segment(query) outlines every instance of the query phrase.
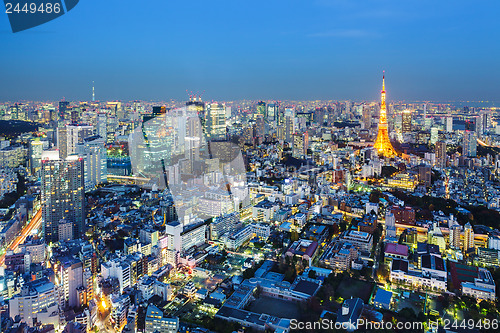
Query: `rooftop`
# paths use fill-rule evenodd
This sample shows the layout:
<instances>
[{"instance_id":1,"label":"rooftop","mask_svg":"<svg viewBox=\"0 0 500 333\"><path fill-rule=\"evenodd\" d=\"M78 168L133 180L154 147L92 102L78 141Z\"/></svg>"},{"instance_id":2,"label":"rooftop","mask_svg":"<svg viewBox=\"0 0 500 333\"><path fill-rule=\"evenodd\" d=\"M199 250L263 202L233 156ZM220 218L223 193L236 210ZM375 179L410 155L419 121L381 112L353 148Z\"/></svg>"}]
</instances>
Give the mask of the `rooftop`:
<instances>
[{"instance_id":1,"label":"rooftop","mask_svg":"<svg viewBox=\"0 0 500 333\"><path fill-rule=\"evenodd\" d=\"M378 288L377 292L374 299L374 303L377 303L386 305L390 305L390 304L392 297L392 292L388 291L384 289Z\"/></svg>"},{"instance_id":2,"label":"rooftop","mask_svg":"<svg viewBox=\"0 0 500 333\"><path fill-rule=\"evenodd\" d=\"M355 323L361 314L364 305L363 301L359 298L352 298L344 300L342 307L338 310L337 322L341 323L348 322Z\"/></svg>"},{"instance_id":3,"label":"rooftop","mask_svg":"<svg viewBox=\"0 0 500 333\"><path fill-rule=\"evenodd\" d=\"M310 257L312 257L318 246L318 243L315 241L301 239L299 240L294 242L290 247L288 251L295 255L297 255L301 256L306 255Z\"/></svg>"},{"instance_id":4,"label":"rooftop","mask_svg":"<svg viewBox=\"0 0 500 333\"><path fill-rule=\"evenodd\" d=\"M400 244L394 243L388 243L387 245L386 243L385 252L387 254L392 254L407 257L408 255L408 246Z\"/></svg>"},{"instance_id":5,"label":"rooftop","mask_svg":"<svg viewBox=\"0 0 500 333\"><path fill-rule=\"evenodd\" d=\"M394 259L392 262L392 266L391 271L402 271L406 273L408 272L408 261L404 260Z\"/></svg>"},{"instance_id":6,"label":"rooftop","mask_svg":"<svg viewBox=\"0 0 500 333\"><path fill-rule=\"evenodd\" d=\"M450 272L454 288L459 289L463 282L474 282L474 280L478 275L478 268L474 266L470 266L454 262L450 262Z\"/></svg>"},{"instance_id":7,"label":"rooftop","mask_svg":"<svg viewBox=\"0 0 500 333\"><path fill-rule=\"evenodd\" d=\"M298 280L292 287L292 290L299 292L304 293L308 295L313 296L321 286L321 284L310 280L300 279L302 280Z\"/></svg>"}]
</instances>

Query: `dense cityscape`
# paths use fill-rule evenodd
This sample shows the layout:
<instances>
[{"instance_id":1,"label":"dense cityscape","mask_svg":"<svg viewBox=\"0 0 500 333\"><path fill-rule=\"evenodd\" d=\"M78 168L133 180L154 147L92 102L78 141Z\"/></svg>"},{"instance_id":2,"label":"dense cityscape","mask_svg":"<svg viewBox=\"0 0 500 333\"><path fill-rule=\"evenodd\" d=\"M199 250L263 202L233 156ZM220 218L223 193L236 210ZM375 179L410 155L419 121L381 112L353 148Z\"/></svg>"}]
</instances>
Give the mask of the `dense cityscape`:
<instances>
[{"instance_id":1,"label":"dense cityscape","mask_svg":"<svg viewBox=\"0 0 500 333\"><path fill-rule=\"evenodd\" d=\"M161 332L305 332L338 331L467 332L497 330L500 313L497 285L500 281L500 109L485 102L399 102L386 99L386 89L390 95L390 78L381 78L380 101L203 101L201 93L189 93L185 101L97 101L93 87L88 101L15 101L0 103L0 265L1 332Z\"/></svg>"}]
</instances>

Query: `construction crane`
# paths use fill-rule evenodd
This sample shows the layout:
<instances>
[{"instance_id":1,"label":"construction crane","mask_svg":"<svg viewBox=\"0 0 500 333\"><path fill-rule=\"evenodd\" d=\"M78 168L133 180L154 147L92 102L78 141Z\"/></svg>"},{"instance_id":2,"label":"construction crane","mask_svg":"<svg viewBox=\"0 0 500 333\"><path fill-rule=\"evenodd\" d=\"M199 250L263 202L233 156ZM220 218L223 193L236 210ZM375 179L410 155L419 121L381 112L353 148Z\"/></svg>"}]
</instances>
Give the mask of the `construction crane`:
<instances>
[{"instance_id":1,"label":"construction crane","mask_svg":"<svg viewBox=\"0 0 500 333\"><path fill-rule=\"evenodd\" d=\"M193 91L188 91L186 88L186 93L187 93L189 97L189 101L194 101L194 102L203 100L202 99L202 97L205 92L205 90L200 94L199 92L193 93Z\"/></svg>"}]
</instances>

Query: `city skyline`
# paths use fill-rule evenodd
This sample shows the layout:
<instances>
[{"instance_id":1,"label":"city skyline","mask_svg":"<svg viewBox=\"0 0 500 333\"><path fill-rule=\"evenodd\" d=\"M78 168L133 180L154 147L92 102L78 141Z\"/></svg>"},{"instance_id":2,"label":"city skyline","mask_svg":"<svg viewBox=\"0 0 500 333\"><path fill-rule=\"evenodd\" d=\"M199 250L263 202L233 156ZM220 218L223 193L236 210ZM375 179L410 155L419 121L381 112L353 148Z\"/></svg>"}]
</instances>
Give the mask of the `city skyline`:
<instances>
[{"instance_id":1,"label":"city skyline","mask_svg":"<svg viewBox=\"0 0 500 333\"><path fill-rule=\"evenodd\" d=\"M498 108L457 107L432 103L385 103L392 77L382 73L380 103L354 103L350 101L301 103L246 101L239 103L203 102L199 93L188 93L190 99L181 103L113 102L0 103L0 178L0 295L8 312L0 324L10 332L29 327L36 333L51 331L147 333L229 332L293 332L309 323L317 326L304 332L324 332L322 313L337 314L326 323L352 331L367 332L375 315L377 325L407 325L431 333L453 321L469 328L496 324L500 315L497 294L500 281L500 116ZM406 300L411 299L415 307L410 311Z\"/></svg>"},{"instance_id":2,"label":"city skyline","mask_svg":"<svg viewBox=\"0 0 500 333\"><path fill-rule=\"evenodd\" d=\"M498 332L500 321L500 76L497 14L500 3L485 0L472 6L466 1L317 0L148 2L117 1L44 0L40 5L24 0L5 0L6 14L0 21L0 174L0 325L2 333L180 333L393 332Z\"/></svg>"},{"instance_id":3,"label":"city skyline","mask_svg":"<svg viewBox=\"0 0 500 333\"><path fill-rule=\"evenodd\" d=\"M286 7L283 2L237 5L229 3L211 4L206 3L168 4L153 2L135 8L111 1L100 5L102 11L96 11L92 3L82 3L67 15L39 27L16 34L9 33L7 15L0 19L1 40L6 50L0 57L3 63L0 100L42 100L47 99L90 100L94 80L96 100L139 99L143 100L184 99L186 89L203 91L214 100L262 99L267 100L376 100L379 91L373 89L383 68L391 78L389 100L468 101L496 101L500 70L495 58L499 45L491 42L499 32L493 17L499 4L488 2L471 8L464 2L454 2L452 7L446 4L379 2L366 1L354 4L343 1L318 1L306 4L295 2ZM120 15L110 18L109 12L119 11Z\"/></svg>"}]
</instances>

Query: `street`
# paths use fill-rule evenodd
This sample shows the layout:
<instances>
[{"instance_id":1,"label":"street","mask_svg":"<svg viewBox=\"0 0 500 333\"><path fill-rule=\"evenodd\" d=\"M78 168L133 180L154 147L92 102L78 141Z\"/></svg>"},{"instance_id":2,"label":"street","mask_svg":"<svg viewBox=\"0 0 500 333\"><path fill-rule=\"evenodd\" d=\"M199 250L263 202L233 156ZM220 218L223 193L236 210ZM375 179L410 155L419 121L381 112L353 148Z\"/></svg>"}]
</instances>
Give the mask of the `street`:
<instances>
[{"instance_id":1,"label":"street","mask_svg":"<svg viewBox=\"0 0 500 333\"><path fill-rule=\"evenodd\" d=\"M22 229L20 233L12 243L7 249L6 252L10 250L15 251L19 245L23 243L28 235L35 229L41 228L42 216L42 209L40 208L35 214L32 218L30 222ZM0 266L3 266L5 262L5 252L0 258Z\"/></svg>"}]
</instances>

